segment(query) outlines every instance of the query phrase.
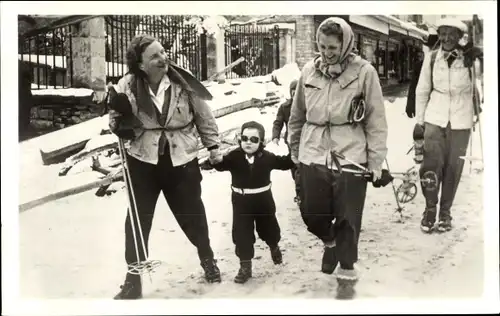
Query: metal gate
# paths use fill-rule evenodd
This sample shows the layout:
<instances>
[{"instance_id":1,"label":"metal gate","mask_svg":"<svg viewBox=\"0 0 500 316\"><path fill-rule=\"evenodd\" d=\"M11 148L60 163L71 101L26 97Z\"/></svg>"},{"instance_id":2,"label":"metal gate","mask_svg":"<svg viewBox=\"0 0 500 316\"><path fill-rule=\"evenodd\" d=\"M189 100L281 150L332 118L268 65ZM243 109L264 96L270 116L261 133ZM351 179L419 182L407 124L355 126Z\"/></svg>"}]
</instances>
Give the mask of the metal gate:
<instances>
[{"instance_id":1,"label":"metal gate","mask_svg":"<svg viewBox=\"0 0 500 316\"><path fill-rule=\"evenodd\" d=\"M264 26L248 25L231 25L225 33L225 60L227 65L235 61L241 57L245 57L245 61L234 67L226 76L228 78L241 77L243 78L256 76L267 75L279 67L279 27L276 25L270 29Z\"/></svg>"},{"instance_id":2,"label":"metal gate","mask_svg":"<svg viewBox=\"0 0 500 316\"><path fill-rule=\"evenodd\" d=\"M114 15L105 17L106 23L106 61L108 61L108 81L115 82L125 74L127 70L126 63L126 52L129 44L133 37L139 34L145 33L153 36L158 39L165 49L170 59L182 67L192 72L199 79L204 81L207 77L207 71L206 34L198 34L196 26L187 22L186 17L179 15Z\"/></svg>"}]
</instances>

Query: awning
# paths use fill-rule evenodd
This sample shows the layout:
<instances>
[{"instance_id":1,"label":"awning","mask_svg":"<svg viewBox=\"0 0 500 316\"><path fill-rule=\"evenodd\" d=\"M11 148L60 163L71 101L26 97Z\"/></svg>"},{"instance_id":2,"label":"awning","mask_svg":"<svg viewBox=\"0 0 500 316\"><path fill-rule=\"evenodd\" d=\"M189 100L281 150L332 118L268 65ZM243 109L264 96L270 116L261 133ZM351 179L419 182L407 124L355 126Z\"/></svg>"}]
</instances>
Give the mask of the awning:
<instances>
[{"instance_id":1,"label":"awning","mask_svg":"<svg viewBox=\"0 0 500 316\"><path fill-rule=\"evenodd\" d=\"M410 23L401 20L392 16L388 15L352 15L348 18L350 22L357 24L376 31L383 34L389 35L389 31L395 32L399 34L417 39L421 41L429 34L425 31L420 29Z\"/></svg>"},{"instance_id":2,"label":"awning","mask_svg":"<svg viewBox=\"0 0 500 316\"><path fill-rule=\"evenodd\" d=\"M408 36L408 30L400 26L391 24L393 25L389 25L389 30L392 31Z\"/></svg>"},{"instance_id":3,"label":"awning","mask_svg":"<svg viewBox=\"0 0 500 316\"><path fill-rule=\"evenodd\" d=\"M383 34L388 35L389 33L389 24L376 18L374 17L376 16L362 15L350 15L349 17L349 21L355 24L371 29Z\"/></svg>"}]
</instances>

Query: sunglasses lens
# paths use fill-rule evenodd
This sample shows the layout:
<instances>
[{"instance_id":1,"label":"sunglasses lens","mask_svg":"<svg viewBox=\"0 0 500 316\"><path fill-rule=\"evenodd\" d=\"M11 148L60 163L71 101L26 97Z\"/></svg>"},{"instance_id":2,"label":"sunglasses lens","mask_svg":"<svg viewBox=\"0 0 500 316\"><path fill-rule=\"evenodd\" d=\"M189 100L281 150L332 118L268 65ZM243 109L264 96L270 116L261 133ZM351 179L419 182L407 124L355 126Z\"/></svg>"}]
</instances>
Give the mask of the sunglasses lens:
<instances>
[{"instance_id":1,"label":"sunglasses lens","mask_svg":"<svg viewBox=\"0 0 500 316\"><path fill-rule=\"evenodd\" d=\"M260 139L258 137L254 136L249 137L247 136L241 136L241 140L244 142L250 141L251 142L255 144L257 144L258 143Z\"/></svg>"}]
</instances>

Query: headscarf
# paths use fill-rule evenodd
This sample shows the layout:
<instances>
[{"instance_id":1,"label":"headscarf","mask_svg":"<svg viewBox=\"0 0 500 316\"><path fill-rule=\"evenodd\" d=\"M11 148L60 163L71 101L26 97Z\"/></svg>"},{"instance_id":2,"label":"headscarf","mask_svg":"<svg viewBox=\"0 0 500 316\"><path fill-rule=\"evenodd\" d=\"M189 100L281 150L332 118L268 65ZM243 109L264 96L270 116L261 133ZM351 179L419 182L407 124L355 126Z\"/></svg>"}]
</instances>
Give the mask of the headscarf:
<instances>
[{"instance_id":1,"label":"headscarf","mask_svg":"<svg viewBox=\"0 0 500 316\"><path fill-rule=\"evenodd\" d=\"M331 17L324 20L320 25L317 30L316 37L316 41L319 47L319 36L321 33L320 29L324 24L332 22L340 26L343 34L342 36L343 40L342 41L341 54L337 63L333 64L329 64L325 57L322 54L315 59L314 63L317 69L318 69L324 74L334 79L338 77L346 68L348 64L352 59L356 55L353 53L354 45L354 34L351 27L346 21L341 18L335 17Z\"/></svg>"}]
</instances>

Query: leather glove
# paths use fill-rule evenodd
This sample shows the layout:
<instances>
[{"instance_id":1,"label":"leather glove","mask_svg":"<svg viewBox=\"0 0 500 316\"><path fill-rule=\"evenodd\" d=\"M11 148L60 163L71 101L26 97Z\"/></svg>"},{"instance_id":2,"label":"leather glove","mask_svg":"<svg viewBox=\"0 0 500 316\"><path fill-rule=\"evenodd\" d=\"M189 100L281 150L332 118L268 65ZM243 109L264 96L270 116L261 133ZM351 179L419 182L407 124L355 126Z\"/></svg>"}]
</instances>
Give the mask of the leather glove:
<instances>
[{"instance_id":1,"label":"leather glove","mask_svg":"<svg viewBox=\"0 0 500 316\"><path fill-rule=\"evenodd\" d=\"M424 125L421 125L417 123L418 124L415 124L413 132L413 140L415 141L419 140L423 140L424 139L424 135L425 129Z\"/></svg>"},{"instance_id":2,"label":"leather glove","mask_svg":"<svg viewBox=\"0 0 500 316\"><path fill-rule=\"evenodd\" d=\"M414 106L413 109L411 106L407 106L406 109L406 113L408 117L409 118L411 118L415 117L415 110Z\"/></svg>"},{"instance_id":3,"label":"leather glove","mask_svg":"<svg viewBox=\"0 0 500 316\"><path fill-rule=\"evenodd\" d=\"M393 181L394 179L387 169L383 169L379 178L374 181L373 180L373 185L375 188L384 187Z\"/></svg>"},{"instance_id":4,"label":"leather glove","mask_svg":"<svg viewBox=\"0 0 500 316\"><path fill-rule=\"evenodd\" d=\"M108 104L109 108L115 111L125 117L127 117L133 115L132 112L132 107L128 98L126 94L122 93L117 93L113 86L111 85L109 86L108 87L108 94L109 92L108 100Z\"/></svg>"},{"instance_id":5,"label":"leather glove","mask_svg":"<svg viewBox=\"0 0 500 316\"><path fill-rule=\"evenodd\" d=\"M210 150L210 155L208 159L211 165L212 164L216 164L222 162L223 158L223 156L219 148L214 149Z\"/></svg>"},{"instance_id":6,"label":"leather glove","mask_svg":"<svg viewBox=\"0 0 500 316\"><path fill-rule=\"evenodd\" d=\"M383 170L372 171L371 173L371 177L367 180L371 182L372 182L373 187L377 188L384 187L393 181L394 179L387 169L381 169Z\"/></svg>"},{"instance_id":7,"label":"leather glove","mask_svg":"<svg viewBox=\"0 0 500 316\"><path fill-rule=\"evenodd\" d=\"M387 169L383 169L379 171L371 171L365 174L364 175L365 180L369 182L372 182L372 184L375 188L384 187L388 184L394 180L394 179Z\"/></svg>"},{"instance_id":8,"label":"leather glove","mask_svg":"<svg viewBox=\"0 0 500 316\"><path fill-rule=\"evenodd\" d=\"M110 124L109 124L111 132L118 136L120 138L128 140L132 140L136 138L135 137L134 127L137 127L141 125L139 121L135 117L132 112L132 107L128 98L125 93L117 93L113 86L111 84L108 88L109 95L108 98L108 105L111 110L110 115Z\"/></svg>"}]
</instances>

